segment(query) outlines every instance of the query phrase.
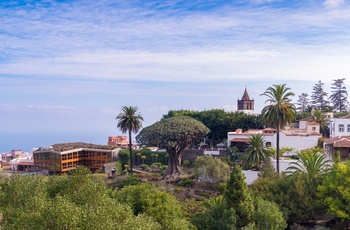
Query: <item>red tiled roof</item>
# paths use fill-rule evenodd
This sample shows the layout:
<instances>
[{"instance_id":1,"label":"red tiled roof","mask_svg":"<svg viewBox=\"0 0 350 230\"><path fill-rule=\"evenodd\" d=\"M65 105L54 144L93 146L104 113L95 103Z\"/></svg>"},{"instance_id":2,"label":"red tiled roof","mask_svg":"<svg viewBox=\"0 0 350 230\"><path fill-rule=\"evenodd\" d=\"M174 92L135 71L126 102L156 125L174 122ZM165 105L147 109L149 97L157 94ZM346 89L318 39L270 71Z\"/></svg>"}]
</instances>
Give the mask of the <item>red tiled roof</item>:
<instances>
[{"instance_id":1,"label":"red tiled roof","mask_svg":"<svg viewBox=\"0 0 350 230\"><path fill-rule=\"evenodd\" d=\"M311 117L307 117L300 120L301 121L309 121L313 119Z\"/></svg>"},{"instance_id":2,"label":"red tiled roof","mask_svg":"<svg viewBox=\"0 0 350 230\"><path fill-rule=\"evenodd\" d=\"M243 143L249 142L249 139L247 138L235 138L229 141L232 142L245 142Z\"/></svg>"},{"instance_id":3,"label":"red tiled roof","mask_svg":"<svg viewBox=\"0 0 350 230\"><path fill-rule=\"evenodd\" d=\"M316 132L312 132L310 133L309 134L309 135L314 136L320 136L321 134Z\"/></svg>"},{"instance_id":4,"label":"red tiled roof","mask_svg":"<svg viewBox=\"0 0 350 230\"><path fill-rule=\"evenodd\" d=\"M341 137L337 137L325 140L325 143L329 144L333 144L333 146L338 148L341 147L350 147L350 136L343 136Z\"/></svg>"}]
</instances>

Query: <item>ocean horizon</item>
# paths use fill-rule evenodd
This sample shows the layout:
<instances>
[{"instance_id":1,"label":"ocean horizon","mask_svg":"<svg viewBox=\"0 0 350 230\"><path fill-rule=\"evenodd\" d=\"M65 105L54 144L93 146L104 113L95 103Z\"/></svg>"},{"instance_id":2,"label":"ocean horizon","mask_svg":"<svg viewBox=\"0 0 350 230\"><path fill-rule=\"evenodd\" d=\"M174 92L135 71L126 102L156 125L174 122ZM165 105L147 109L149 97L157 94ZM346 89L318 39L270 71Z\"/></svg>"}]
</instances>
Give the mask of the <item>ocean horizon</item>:
<instances>
[{"instance_id":1,"label":"ocean horizon","mask_svg":"<svg viewBox=\"0 0 350 230\"><path fill-rule=\"evenodd\" d=\"M78 142L83 142L97 144L107 145L108 138L109 134L103 133L81 131L83 132L63 132L59 133L55 132L48 132L24 133L26 132L18 133L0 133L1 144L0 145L0 153L10 152L12 150L21 150L25 152L31 152L33 148L43 147L47 147L57 143Z\"/></svg>"}]
</instances>

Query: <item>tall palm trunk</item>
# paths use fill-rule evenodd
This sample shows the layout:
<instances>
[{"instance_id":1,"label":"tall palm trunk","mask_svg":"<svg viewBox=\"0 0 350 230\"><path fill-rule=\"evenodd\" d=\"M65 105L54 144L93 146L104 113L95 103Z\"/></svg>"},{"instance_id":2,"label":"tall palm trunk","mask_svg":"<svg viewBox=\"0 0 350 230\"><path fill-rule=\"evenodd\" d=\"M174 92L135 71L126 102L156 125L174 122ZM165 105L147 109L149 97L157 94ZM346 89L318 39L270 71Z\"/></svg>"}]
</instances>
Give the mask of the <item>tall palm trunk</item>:
<instances>
[{"instance_id":1,"label":"tall palm trunk","mask_svg":"<svg viewBox=\"0 0 350 230\"><path fill-rule=\"evenodd\" d=\"M279 146L280 142L279 144L280 138L280 128L281 127L277 126L276 144L276 168L278 175L280 171L279 168Z\"/></svg>"},{"instance_id":2,"label":"tall palm trunk","mask_svg":"<svg viewBox=\"0 0 350 230\"><path fill-rule=\"evenodd\" d=\"M129 143L130 159L130 165L131 175L133 175L133 162L132 149L131 134L132 130L130 128L129 131Z\"/></svg>"}]
</instances>

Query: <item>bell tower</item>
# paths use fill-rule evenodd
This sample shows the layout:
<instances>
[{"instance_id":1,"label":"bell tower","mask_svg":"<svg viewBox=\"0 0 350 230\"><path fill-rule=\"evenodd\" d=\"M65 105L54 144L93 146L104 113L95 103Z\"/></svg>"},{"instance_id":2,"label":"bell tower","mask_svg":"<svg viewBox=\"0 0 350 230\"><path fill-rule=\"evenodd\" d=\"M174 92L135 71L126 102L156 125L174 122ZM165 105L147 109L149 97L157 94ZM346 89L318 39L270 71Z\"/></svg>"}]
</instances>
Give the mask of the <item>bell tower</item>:
<instances>
[{"instance_id":1,"label":"bell tower","mask_svg":"<svg viewBox=\"0 0 350 230\"><path fill-rule=\"evenodd\" d=\"M254 99L251 100L247 91L247 89L246 87L243 95L240 101L238 98L237 103L237 110L241 112L243 112L250 115L254 114Z\"/></svg>"}]
</instances>

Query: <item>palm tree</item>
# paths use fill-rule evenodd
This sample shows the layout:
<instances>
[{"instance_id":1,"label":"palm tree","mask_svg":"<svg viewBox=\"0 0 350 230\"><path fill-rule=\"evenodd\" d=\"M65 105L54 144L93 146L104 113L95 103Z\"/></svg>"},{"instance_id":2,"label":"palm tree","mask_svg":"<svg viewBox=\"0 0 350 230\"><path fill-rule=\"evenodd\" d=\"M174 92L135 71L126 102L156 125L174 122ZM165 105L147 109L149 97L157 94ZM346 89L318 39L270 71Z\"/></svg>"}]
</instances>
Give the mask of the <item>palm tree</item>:
<instances>
[{"instance_id":1,"label":"palm tree","mask_svg":"<svg viewBox=\"0 0 350 230\"><path fill-rule=\"evenodd\" d=\"M315 180L330 170L330 165L328 164L332 161L326 159L326 155L321 153L310 154L306 153L300 153L300 158L297 162L293 162L289 164L289 166L286 171L287 174L300 173L305 173L308 177L309 178L314 181Z\"/></svg>"},{"instance_id":2,"label":"palm tree","mask_svg":"<svg viewBox=\"0 0 350 230\"><path fill-rule=\"evenodd\" d=\"M249 136L249 140L248 145L245 150L243 155L242 156L243 164L247 167L255 167L259 169L261 168L261 163L265 161L269 156L269 153L265 145L265 141L263 135L261 134L255 134L257 135L253 135Z\"/></svg>"},{"instance_id":3,"label":"palm tree","mask_svg":"<svg viewBox=\"0 0 350 230\"><path fill-rule=\"evenodd\" d=\"M322 110L318 109L315 109L311 115L311 121L318 123L320 126L320 131L324 137L327 137L327 122L326 115Z\"/></svg>"},{"instance_id":4,"label":"palm tree","mask_svg":"<svg viewBox=\"0 0 350 230\"><path fill-rule=\"evenodd\" d=\"M136 106L122 106L122 111L116 118L118 121L117 127L123 132L121 133L127 133L128 131L129 138L129 142L130 160L130 164L131 176L133 172L133 166L132 145L131 132L137 133L142 127L142 123L143 119L142 115L138 112L138 107Z\"/></svg>"},{"instance_id":5,"label":"palm tree","mask_svg":"<svg viewBox=\"0 0 350 230\"><path fill-rule=\"evenodd\" d=\"M287 123L291 123L296 117L296 110L295 106L291 102L290 97L296 95L292 92L290 92L290 88L286 87L286 83L281 85L273 85L273 87L269 87L262 95L267 96L268 98L265 103L267 102L270 104L263 108L262 113L263 119L266 124L276 129L277 134L276 137L276 169L279 174L279 152L280 130L284 128Z\"/></svg>"}]
</instances>

